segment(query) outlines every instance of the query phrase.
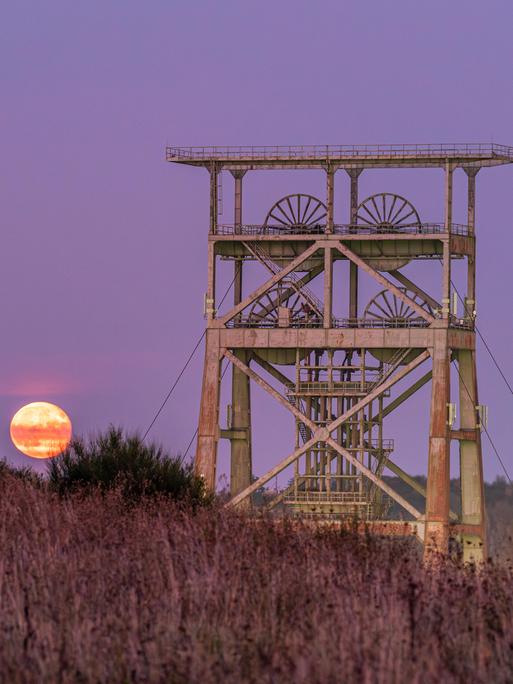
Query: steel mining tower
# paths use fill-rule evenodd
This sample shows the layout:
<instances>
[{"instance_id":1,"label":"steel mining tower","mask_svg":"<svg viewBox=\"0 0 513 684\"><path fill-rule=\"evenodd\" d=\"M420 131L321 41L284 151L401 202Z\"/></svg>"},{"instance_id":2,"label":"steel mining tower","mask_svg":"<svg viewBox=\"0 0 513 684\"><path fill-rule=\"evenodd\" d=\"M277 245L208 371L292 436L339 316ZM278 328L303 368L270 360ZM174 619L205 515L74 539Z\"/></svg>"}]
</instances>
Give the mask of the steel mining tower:
<instances>
[{"instance_id":1,"label":"steel mining tower","mask_svg":"<svg viewBox=\"0 0 513 684\"><path fill-rule=\"evenodd\" d=\"M231 506L249 506L252 494L286 468L292 469L289 485L267 504L300 515L323 519L355 519L383 534L413 534L423 541L425 552L448 552L450 538L461 541L465 559L481 560L486 554L481 437L485 408L479 405L475 362L475 181L479 169L513 162L513 148L497 145L453 145L345 146L167 148L167 161L206 168L210 175L210 222L208 244L208 288L206 296L206 346L195 467L210 489L215 487L218 439L231 440ZM444 223L425 223L409 199L388 192L360 199L357 183L366 169L434 168L445 174ZM385 437L386 418L429 381L431 385L429 436L427 447L427 483L425 489L393 461L393 441ZM257 384L292 414L296 426L290 452L254 482L252 474L250 380ZM250 171L314 169L325 173L325 197L300 194L284 196L263 211L261 224L249 225L243 221L242 202L243 177ZM233 261L234 299L226 313L217 312L216 268L220 259ZM468 187L468 225L452 223L453 175L458 168L466 174ZM219 172L230 171L234 179L234 224L219 225ZM461 510L451 511L449 495L451 439L459 443ZM334 222L334 178L337 170L348 173L347 224ZM426 259L440 285L432 294L404 274L403 267ZM232 397L227 426L221 428L219 405L222 361L232 364ZM420 511L383 479L385 468L425 498L425 509ZM451 267L457 260L464 260L466 273L461 310L457 316ZM250 293L243 286L243 268L250 260L261 265L263 283ZM359 278L374 279L377 292L369 301L361 302L358 293ZM346 301L345 318L334 317L333 295ZM332 278L335 260L346 262L346 280ZM392 502L404 512L393 520L386 512ZM451 363L458 374L451 394ZM320 279L323 288L312 289Z\"/></svg>"}]
</instances>

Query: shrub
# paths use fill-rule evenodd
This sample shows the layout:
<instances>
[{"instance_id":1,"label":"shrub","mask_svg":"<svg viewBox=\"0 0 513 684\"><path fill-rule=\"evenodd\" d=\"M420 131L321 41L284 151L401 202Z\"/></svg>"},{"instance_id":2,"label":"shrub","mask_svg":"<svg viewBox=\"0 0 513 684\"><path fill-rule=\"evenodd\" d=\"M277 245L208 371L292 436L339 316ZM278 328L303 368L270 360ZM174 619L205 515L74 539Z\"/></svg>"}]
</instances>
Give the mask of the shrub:
<instances>
[{"instance_id":1,"label":"shrub","mask_svg":"<svg viewBox=\"0 0 513 684\"><path fill-rule=\"evenodd\" d=\"M142 497L162 495L175 500L183 500L193 504L203 503L207 501L202 480L194 475L191 465L182 463L179 457L171 457L164 453L162 447L154 443L146 444L137 434L125 435L122 430L111 426L105 433L101 433L86 440L79 438L73 439L63 453L49 462L48 469L48 479L50 488L62 495L79 491L98 490L103 492L114 489L118 489L126 500L137 501Z\"/></svg>"},{"instance_id":2,"label":"shrub","mask_svg":"<svg viewBox=\"0 0 513 684\"><path fill-rule=\"evenodd\" d=\"M23 481L29 484L39 487L44 487L44 480L42 476L34 471L30 466L22 467L15 467L9 464L4 460L0 460L0 481L4 482L10 478L15 478Z\"/></svg>"}]
</instances>

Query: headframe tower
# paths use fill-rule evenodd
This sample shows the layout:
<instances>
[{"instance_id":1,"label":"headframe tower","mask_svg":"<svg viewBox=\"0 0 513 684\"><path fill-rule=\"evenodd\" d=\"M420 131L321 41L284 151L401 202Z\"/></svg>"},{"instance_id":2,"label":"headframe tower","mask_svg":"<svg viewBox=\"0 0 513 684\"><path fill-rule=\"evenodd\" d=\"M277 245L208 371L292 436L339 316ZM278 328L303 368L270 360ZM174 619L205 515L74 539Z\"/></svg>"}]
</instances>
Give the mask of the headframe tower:
<instances>
[{"instance_id":1,"label":"headframe tower","mask_svg":"<svg viewBox=\"0 0 513 684\"><path fill-rule=\"evenodd\" d=\"M270 508L280 506L294 513L320 519L356 518L381 534L414 534L423 542L425 551L447 553L451 537L460 540L465 560L482 560L486 555L481 431L486 412L478 401L475 348L476 278L475 184L479 169L513 162L513 147L492 144L296 146L288 147L167 147L166 158L170 162L206 168L210 175L210 210L206 304L207 332L195 467L210 489L215 489L218 440L231 440L231 506L249 506L253 493L287 467L293 472L289 485L267 504ZM410 200L394 193L380 193L361 199L358 192L359 177L367 169L439 168L444 175L444 222L425 223ZM393 461L393 441L385 437L386 417L430 381L431 385L427 455L427 482L425 488ZM256 383L292 414L291 451L254 482L252 476L250 382ZM242 209L243 178L249 171L314 169L325 173L325 195L296 194L278 198L257 226L244 223ZM217 312L216 271L219 259L233 260L233 302L226 313ZM219 172L228 170L234 178L234 220L232 225L219 225ZM438 274L439 288L430 294L402 271L405 265L427 259ZM467 225L453 223L453 174L461 168L467 177ZM344 171L349 175L348 223L339 225L334 218L335 172ZM222 361L232 364L232 397L227 427L221 428L219 404ZM459 444L461 511L450 510L450 450L453 439ZM387 469L425 498L425 509L419 510L382 478ZM251 292L244 290L244 265L250 260L262 266L263 282ZM461 294L455 290L451 273L453 262L458 259L466 261L466 281ZM379 291L363 305L358 295L359 278L372 278ZM341 260L348 264L346 281L333 277L333 262ZM387 519L387 503L396 502L404 513L400 520ZM336 318L333 307L334 295L346 302L345 316ZM458 377L451 395L451 363ZM460 294L463 310L458 315L455 300ZM308 286L322 281L316 292Z\"/></svg>"}]
</instances>

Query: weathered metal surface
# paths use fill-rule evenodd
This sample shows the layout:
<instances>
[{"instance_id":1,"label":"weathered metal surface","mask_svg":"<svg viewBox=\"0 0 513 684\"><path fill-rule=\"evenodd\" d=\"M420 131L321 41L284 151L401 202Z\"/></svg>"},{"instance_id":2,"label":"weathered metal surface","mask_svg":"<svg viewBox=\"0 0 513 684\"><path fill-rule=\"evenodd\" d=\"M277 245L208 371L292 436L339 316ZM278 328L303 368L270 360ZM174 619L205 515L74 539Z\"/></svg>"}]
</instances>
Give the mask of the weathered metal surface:
<instances>
[{"instance_id":1,"label":"weathered metal surface","mask_svg":"<svg viewBox=\"0 0 513 684\"><path fill-rule=\"evenodd\" d=\"M206 331L205 356L199 420L197 445L195 459L195 472L204 479L206 487L211 490L215 488L216 478L216 468L217 446L219 435L219 395L220 363L219 332L215 329Z\"/></svg>"},{"instance_id":2,"label":"weathered metal surface","mask_svg":"<svg viewBox=\"0 0 513 684\"><path fill-rule=\"evenodd\" d=\"M364 528L379 534L409 534L424 541L427 558L434 551L446 553L451 536L461 541L465 560L479 561L486 557L481 440L476 418L477 388L475 361L475 177L480 168L513 162L513 146L467 144L459 145L402 145L203 148L167 148L167 161L205 167L210 172L210 210L206 317L208 326L195 468L211 489L215 488L218 438L231 439L231 505L246 505L253 493L289 465L295 470L291 485L273 501L315 519L313 524L345 523L349 515L367 519ZM439 167L445 175L444 224L426 223L407 199L393 193L380 193L358 201L358 178L366 168L426 168ZM394 444L383 436L384 419L432 379L428 457L428 473L426 490L389 456ZM293 451L252 484L250 379L287 409L295 419L295 446ZM242 176L251 169L305 169L322 169L326 174L326 200L307 195L291 195L277 199L260 225L245 225L242 216ZM432 296L399 270L415 260L441 261L440 290ZM234 260L234 304L228 312L218 316L216 295L217 261ZM449 454L451 440L459 440L462 499L462 519L449 509ZM219 225L219 174L223 170L231 170L235 184L233 226ZM219 421L220 363L223 356L232 363L232 394L229 425L222 429ZM460 167L468 176L466 227L452 222L453 174ZM467 277L464 311L451 312L451 260L466 259ZM414 508L382 479L383 467L387 467L418 493L427 496L425 513ZM347 225L335 223L335 174L344 169L350 177ZM345 319L333 314L334 294L344 285L333 277L333 262L349 260ZM386 290L372 310L358 301L358 276L364 271ZM458 364L461 425L449 425L450 359ZM244 292L243 269L246 259L261 263L268 278L250 294ZM397 502L418 520L406 523L379 519L384 495ZM396 397L390 397L393 386L429 357L433 367ZM306 284L323 272L322 302ZM284 388L280 392L249 366L257 364Z\"/></svg>"},{"instance_id":3,"label":"weathered metal surface","mask_svg":"<svg viewBox=\"0 0 513 684\"><path fill-rule=\"evenodd\" d=\"M459 391L460 409L460 475L461 497L461 523L483 527L485 522L484 489L482 466L480 430L478 429L477 410L478 402L475 358L475 352L460 350L458 354ZM469 556L474 555L476 560L483 560L486 556L486 548L483 540L482 544L476 548L475 544L463 544L465 554Z\"/></svg>"},{"instance_id":4,"label":"weathered metal surface","mask_svg":"<svg viewBox=\"0 0 513 684\"><path fill-rule=\"evenodd\" d=\"M443 167L448 159L458 166L490 166L504 164L513 162L513 148L505 145L484 143L465 143L467 144L385 145L328 145L282 146L183 147L167 146L166 151L166 159L171 162L202 166L210 165L214 161L226 168L268 169L277 168L324 168L327 162L338 168L352 168L437 167Z\"/></svg>"},{"instance_id":5,"label":"weathered metal surface","mask_svg":"<svg viewBox=\"0 0 513 684\"><path fill-rule=\"evenodd\" d=\"M240 492L251 483L252 471L250 388L249 378L233 366L232 373L231 423L229 427L233 432L230 444L230 491L232 496ZM241 230L242 222L243 180L243 173L234 173L234 226L237 233ZM242 301L244 259L234 260L233 304L236 306ZM239 351L240 358L245 362L248 358L248 353L244 351Z\"/></svg>"}]
</instances>

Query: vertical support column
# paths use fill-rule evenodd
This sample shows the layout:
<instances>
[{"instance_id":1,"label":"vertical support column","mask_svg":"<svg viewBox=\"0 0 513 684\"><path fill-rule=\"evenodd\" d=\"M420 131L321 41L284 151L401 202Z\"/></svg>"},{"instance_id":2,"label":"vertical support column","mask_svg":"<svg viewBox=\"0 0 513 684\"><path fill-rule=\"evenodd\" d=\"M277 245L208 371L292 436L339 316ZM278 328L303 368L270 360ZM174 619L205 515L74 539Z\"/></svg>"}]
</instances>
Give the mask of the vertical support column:
<instances>
[{"instance_id":1,"label":"vertical support column","mask_svg":"<svg viewBox=\"0 0 513 684\"><path fill-rule=\"evenodd\" d=\"M343 471L343 458L341 454L337 453L336 457L337 459L336 473L337 477L337 491L343 491L343 483L342 479ZM343 399L339 396L336 400L337 409L336 418L343 414ZM343 427L341 424L337 430L337 442L340 446L344 446L343 437Z\"/></svg>"},{"instance_id":2,"label":"vertical support column","mask_svg":"<svg viewBox=\"0 0 513 684\"><path fill-rule=\"evenodd\" d=\"M326 233L334 233L334 177L336 169L335 170L329 163L326 167L326 196L327 216Z\"/></svg>"},{"instance_id":3,"label":"vertical support column","mask_svg":"<svg viewBox=\"0 0 513 684\"><path fill-rule=\"evenodd\" d=\"M245 174L245 171L231 171L234 178L234 234L241 234L242 228L242 180ZM242 299L242 285L243 263L243 259L236 259L234 262L234 305L239 304Z\"/></svg>"},{"instance_id":4,"label":"vertical support column","mask_svg":"<svg viewBox=\"0 0 513 684\"><path fill-rule=\"evenodd\" d=\"M452 227L453 180L454 165L447 161L445 167L445 230L446 236L443 243L443 271L442 294L442 319L450 319L451 274L451 252L450 235Z\"/></svg>"},{"instance_id":5,"label":"vertical support column","mask_svg":"<svg viewBox=\"0 0 513 684\"><path fill-rule=\"evenodd\" d=\"M219 329L207 329L205 345L205 355L199 420L197 446L195 457L195 473L204 479L207 490L215 491L216 477L217 447L219 436L219 399L220 377L220 360Z\"/></svg>"},{"instance_id":6,"label":"vertical support column","mask_svg":"<svg viewBox=\"0 0 513 684\"><path fill-rule=\"evenodd\" d=\"M448 346L448 329L439 329L434 332L434 346L432 350L432 391L431 398L428 467L426 503L426 522L424 546L424 553L426 558L436 552L444 554L448 552L449 533L450 487L450 431L448 423L448 404L450 400L450 352Z\"/></svg>"},{"instance_id":7,"label":"vertical support column","mask_svg":"<svg viewBox=\"0 0 513 684\"><path fill-rule=\"evenodd\" d=\"M469 233L472 238L472 252L467 258L467 292L465 300L465 317L471 319L475 318L476 302L476 256L475 233L475 198L476 178L479 168L474 168L470 167L464 169L467 175L468 182L467 219Z\"/></svg>"},{"instance_id":8,"label":"vertical support column","mask_svg":"<svg viewBox=\"0 0 513 684\"><path fill-rule=\"evenodd\" d=\"M210 169L210 234L217 234L218 220L218 174L219 170L216 163L212 162Z\"/></svg>"},{"instance_id":9,"label":"vertical support column","mask_svg":"<svg viewBox=\"0 0 513 684\"><path fill-rule=\"evenodd\" d=\"M324 295L323 328L330 328L332 321L332 307L333 285L333 263L331 246L326 245L324 248Z\"/></svg>"},{"instance_id":10,"label":"vertical support column","mask_svg":"<svg viewBox=\"0 0 513 684\"><path fill-rule=\"evenodd\" d=\"M476 180L476 176L479 170L479 167L474 168L468 167L464 169L468 179L467 200L467 221L470 235L475 235L475 200Z\"/></svg>"},{"instance_id":11,"label":"vertical support column","mask_svg":"<svg viewBox=\"0 0 513 684\"><path fill-rule=\"evenodd\" d=\"M313 475L314 469L312 465L312 452L310 448L305 454L305 475ZM306 415L312 420L315 420L314 410L312 398L311 396L306 396L305 401L307 411ZM308 367L306 375L307 379L307 382L312 383L313 375L311 367L312 363L312 353L310 352L307 356L305 362ZM306 477L305 489L308 490L312 489L313 483L313 477ZM311 439L312 435L312 431L307 426L306 430L307 440ZM297 385L297 390L300 388Z\"/></svg>"},{"instance_id":12,"label":"vertical support column","mask_svg":"<svg viewBox=\"0 0 513 684\"><path fill-rule=\"evenodd\" d=\"M208 257L207 290L205 302L205 314L207 321L207 327L215 317L216 313L215 301L216 297L216 265L215 242L209 240L208 247Z\"/></svg>"},{"instance_id":13,"label":"vertical support column","mask_svg":"<svg viewBox=\"0 0 513 684\"><path fill-rule=\"evenodd\" d=\"M252 470L251 435L250 379L236 367L232 367L232 423L230 427L233 435L230 441L231 452L230 485L231 496L234 496L251 484ZM241 234L242 218L242 181L245 171L231 172L234 177L234 234ZM234 305L239 304L242 299L243 265L243 259L236 259L234 263ZM242 350L233 353L245 364L249 366L250 358L249 352ZM241 508L250 506L251 498L247 497L240 505Z\"/></svg>"},{"instance_id":14,"label":"vertical support column","mask_svg":"<svg viewBox=\"0 0 513 684\"><path fill-rule=\"evenodd\" d=\"M355 319L358 317L358 267L352 262L350 262L349 293L349 319ZM347 170L350 180L350 223L353 227L357 222L358 194L358 179L363 169L356 168Z\"/></svg>"},{"instance_id":15,"label":"vertical support column","mask_svg":"<svg viewBox=\"0 0 513 684\"><path fill-rule=\"evenodd\" d=\"M458 350L459 382L460 426L462 430L474 430L476 436L475 441L465 440L460 440L460 475L461 497L461 521L463 525L475 527L473 531L462 533L463 558L465 562L483 562L486 557L486 539L483 474L480 432L477 428L477 419L476 407L478 403L475 352L467 350Z\"/></svg>"}]
</instances>

